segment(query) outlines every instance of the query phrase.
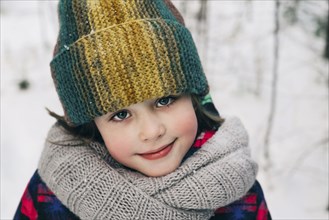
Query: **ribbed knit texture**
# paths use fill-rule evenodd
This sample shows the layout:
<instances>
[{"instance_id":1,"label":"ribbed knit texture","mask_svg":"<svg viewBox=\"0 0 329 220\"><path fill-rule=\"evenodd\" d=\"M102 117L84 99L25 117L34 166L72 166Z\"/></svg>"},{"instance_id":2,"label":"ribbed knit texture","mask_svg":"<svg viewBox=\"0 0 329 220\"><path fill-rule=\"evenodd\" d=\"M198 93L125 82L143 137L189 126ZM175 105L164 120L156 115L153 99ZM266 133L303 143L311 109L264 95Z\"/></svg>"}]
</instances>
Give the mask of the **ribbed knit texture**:
<instances>
[{"instance_id":1,"label":"ribbed knit texture","mask_svg":"<svg viewBox=\"0 0 329 220\"><path fill-rule=\"evenodd\" d=\"M228 118L212 138L205 143L203 147L186 160L177 170L165 176L159 177L147 177L140 173L129 170L118 163L110 156L105 146L98 143L93 143L89 146L71 146L79 144L71 140L75 138L67 134L62 128L55 126L49 132L48 139L40 160L38 169L42 179L61 201L66 206L74 213L83 219L133 219L180 220L209 219L216 208L222 207L242 197L254 183L257 170L257 166L250 156L248 145L248 136L241 122L235 118ZM61 142L61 145L51 144Z\"/></svg>"},{"instance_id":2,"label":"ribbed knit texture","mask_svg":"<svg viewBox=\"0 0 329 220\"><path fill-rule=\"evenodd\" d=\"M66 119L70 124L77 125L87 123L97 116L116 111L127 106L150 99L184 93L191 93L204 96L209 90L206 78L201 65L199 57L190 32L186 28L178 11L168 0L60 0L58 9L60 26L60 30L57 43L51 63L51 69L56 88L65 112Z\"/></svg>"}]
</instances>

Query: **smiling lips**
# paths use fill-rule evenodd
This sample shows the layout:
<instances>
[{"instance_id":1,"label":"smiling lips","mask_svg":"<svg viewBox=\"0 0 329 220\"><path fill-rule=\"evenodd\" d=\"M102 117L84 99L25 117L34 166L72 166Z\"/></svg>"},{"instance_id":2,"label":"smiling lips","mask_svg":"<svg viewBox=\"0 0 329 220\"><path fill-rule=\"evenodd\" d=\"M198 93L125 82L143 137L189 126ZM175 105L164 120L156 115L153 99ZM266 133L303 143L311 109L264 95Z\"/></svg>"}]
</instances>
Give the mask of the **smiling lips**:
<instances>
[{"instance_id":1,"label":"smiling lips","mask_svg":"<svg viewBox=\"0 0 329 220\"><path fill-rule=\"evenodd\" d=\"M139 155L148 160L154 160L159 159L166 156L171 150L176 139L174 141L167 145L163 147L162 147L158 150L152 152L140 154Z\"/></svg>"}]
</instances>

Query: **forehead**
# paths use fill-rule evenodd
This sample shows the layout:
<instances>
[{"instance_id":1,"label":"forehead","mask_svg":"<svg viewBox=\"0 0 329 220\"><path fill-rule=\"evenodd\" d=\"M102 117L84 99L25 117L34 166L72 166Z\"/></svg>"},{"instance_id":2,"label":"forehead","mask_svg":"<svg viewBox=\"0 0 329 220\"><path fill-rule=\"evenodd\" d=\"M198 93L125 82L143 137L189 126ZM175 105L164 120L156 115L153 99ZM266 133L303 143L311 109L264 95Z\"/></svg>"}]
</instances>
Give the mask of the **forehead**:
<instances>
[{"instance_id":1,"label":"forehead","mask_svg":"<svg viewBox=\"0 0 329 220\"><path fill-rule=\"evenodd\" d=\"M180 94L178 95L170 95L156 98L148 99L144 101L133 104L130 105L114 111L110 111L104 115L114 114L112 113L118 112L123 110L136 109L140 107L153 107L157 102L157 101L161 99L170 97L175 98L188 98L192 96L188 94ZM101 117L103 116L98 116Z\"/></svg>"},{"instance_id":2,"label":"forehead","mask_svg":"<svg viewBox=\"0 0 329 220\"><path fill-rule=\"evenodd\" d=\"M149 99L148 99L144 101L129 105L129 106L122 108L123 109L135 108L136 107L143 106L154 105L157 101L161 99L170 97L175 98L187 97L190 95L185 94L181 94L179 95L171 95L160 97ZM118 111L121 110L120 108Z\"/></svg>"}]
</instances>

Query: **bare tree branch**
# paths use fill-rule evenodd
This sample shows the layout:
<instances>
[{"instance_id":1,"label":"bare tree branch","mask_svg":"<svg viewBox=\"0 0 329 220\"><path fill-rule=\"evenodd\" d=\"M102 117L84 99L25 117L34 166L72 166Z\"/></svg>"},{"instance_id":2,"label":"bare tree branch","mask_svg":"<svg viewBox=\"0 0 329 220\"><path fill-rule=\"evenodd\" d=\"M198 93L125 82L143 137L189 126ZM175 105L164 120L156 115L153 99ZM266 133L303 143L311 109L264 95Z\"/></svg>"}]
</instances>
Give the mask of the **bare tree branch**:
<instances>
[{"instance_id":1,"label":"bare tree branch","mask_svg":"<svg viewBox=\"0 0 329 220\"><path fill-rule=\"evenodd\" d=\"M270 138L272 131L273 127L273 123L276 111L277 97L277 85L278 77L279 57L279 53L280 45L279 38L280 24L279 20L280 4L280 0L276 0L275 5L275 15L274 13L275 19L274 41L274 53L273 70L272 89L270 106L270 110L268 118L268 122L264 141L264 155L266 163L265 166L265 170L267 170L271 167L270 148Z\"/></svg>"}]
</instances>

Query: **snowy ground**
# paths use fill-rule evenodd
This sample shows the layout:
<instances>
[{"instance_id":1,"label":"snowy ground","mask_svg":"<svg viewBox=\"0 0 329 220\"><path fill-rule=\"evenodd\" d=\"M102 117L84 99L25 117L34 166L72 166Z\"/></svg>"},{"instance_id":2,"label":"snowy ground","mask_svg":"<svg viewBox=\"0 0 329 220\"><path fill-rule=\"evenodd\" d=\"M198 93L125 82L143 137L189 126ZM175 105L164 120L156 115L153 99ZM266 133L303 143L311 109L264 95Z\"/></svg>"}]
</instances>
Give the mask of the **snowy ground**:
<instances>
[{"instance_id":1,"label":"snowy ground","mask_svg":"<svg viewBox=\"0 0 329 220\"><path fill-rule=\"evenodd\" d=\"M199 48L212 90L212 96L219 110L224 116L233 115L240 117L249 131L253 155L260 165L259 180L263 186L269 207L274 219L329 219L327 210L328 201L328 88L323 77L328 77L328 63L321 59L320 54L324 44L323 40L314 37L297 26L284 28L280 34L281 43L277 106L270 148L272 166L270 170L265 172L264 167L263 146L269 108L271 87L273 57L274 1L254 1L250 5L243 1L210 1L209 5L208 50L202 50L205 43L197 32L196 24L192 22L197 2L188 8L189 15L184 18L191 29ZM55 11L56 1L1 1L1 210L1 219L11 219L28 180L35 170L45 137L54 120L47 115L45 106L61 114L61 107L52 83L48 65L51 58L52 47L55 41L57 28ZM31 85L29 89L23 91L18 88L18 83L23 79L28 79ZM182 7L182 1L173 1L178 7ZM324 10L328 10L327 3L322 1Z\"/></svg>"}]
</instances>

